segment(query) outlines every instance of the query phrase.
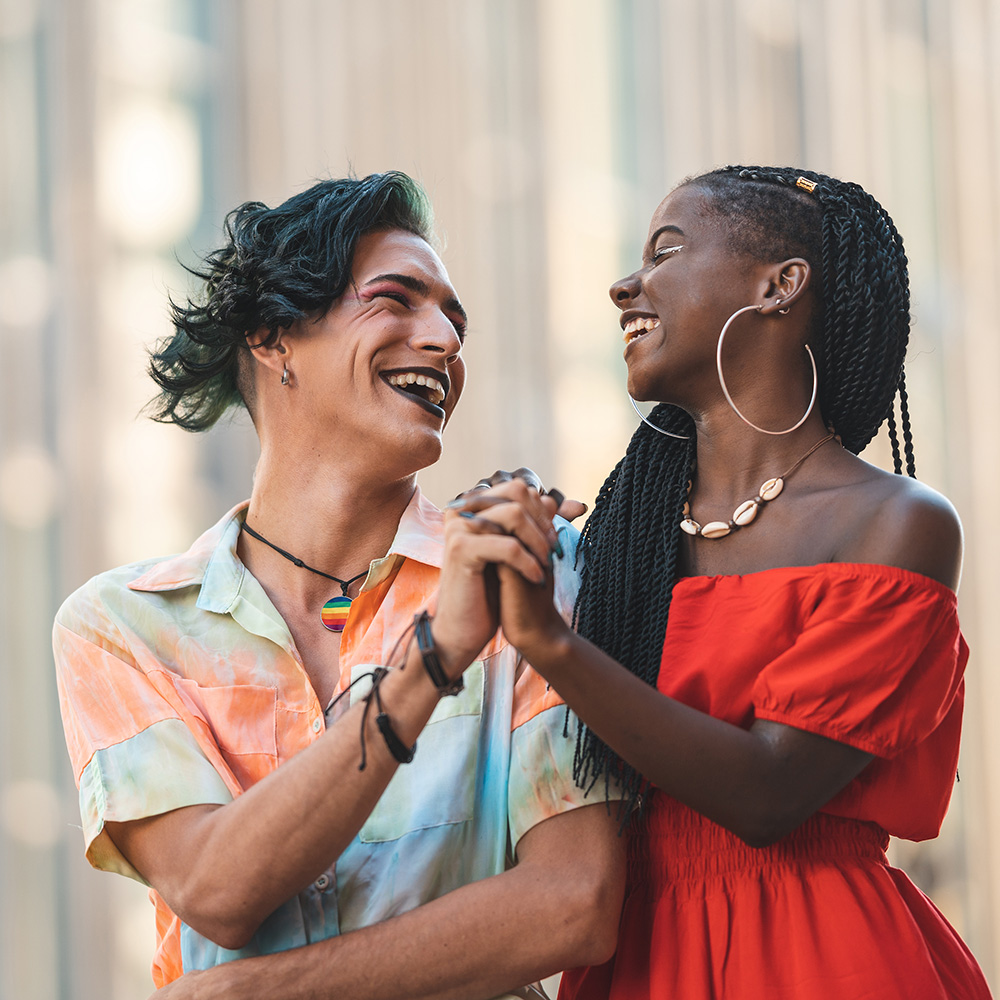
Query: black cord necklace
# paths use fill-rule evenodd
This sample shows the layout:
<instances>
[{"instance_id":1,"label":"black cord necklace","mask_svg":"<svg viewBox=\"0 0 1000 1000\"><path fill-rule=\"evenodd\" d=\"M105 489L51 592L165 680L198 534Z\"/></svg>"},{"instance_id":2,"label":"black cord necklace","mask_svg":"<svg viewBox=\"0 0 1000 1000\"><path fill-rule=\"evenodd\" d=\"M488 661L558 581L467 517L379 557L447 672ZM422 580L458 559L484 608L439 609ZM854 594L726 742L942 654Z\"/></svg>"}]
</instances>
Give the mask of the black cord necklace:
<instances>
[{"instance_id":1,"label":"black cord necklace","mask_svg":"<svg viewBox=\"0 0 1000 1000\"><path fill-rule=\"evenodd\" d=\"M352 600L347 593L349 585L367 575L367 569L346 581L306 564L300 559L271 542L244 522L243 528L250 536L264 543L298 567L307 569L311 572L338 583L342 590L342 595L333 597L323 605L321 612L321 622L328 630L338 633L342 632L346 624Z\"/></svg>"}]
</instances>

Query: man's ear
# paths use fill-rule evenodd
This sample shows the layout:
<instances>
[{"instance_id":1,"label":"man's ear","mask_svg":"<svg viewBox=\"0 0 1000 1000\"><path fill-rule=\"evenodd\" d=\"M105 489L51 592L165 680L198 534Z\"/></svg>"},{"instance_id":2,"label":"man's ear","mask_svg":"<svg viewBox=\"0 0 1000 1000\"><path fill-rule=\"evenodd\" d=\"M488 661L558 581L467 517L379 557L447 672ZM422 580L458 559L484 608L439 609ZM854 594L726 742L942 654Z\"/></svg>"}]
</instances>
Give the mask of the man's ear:
<instances>
[{"instance_id":1,"label":"man's ear","mask_svg":"<svg viewBox=\"0 0 1000 1000\"><path fill-rule=\"evenodd\" d=\"M286 331L283 327L269 343L270 331L264 327L246 335L247 344L256 360L281 376L287 368L289 359L289 353L282 340Z\"/></svg>"},{"instance_id":2,"label":"man's ear","mask_svg":"<svg viewBox=\"0 0 1000 1000\"><path fill-rule=\"evenodd\" d=\"M811 266L804 258L792 258L768 268L770 273L765 276L764 301L760 310L761 314L768 314L779 311L784 312L803 296L811 281Z\"/></svg>"}]
</instances>

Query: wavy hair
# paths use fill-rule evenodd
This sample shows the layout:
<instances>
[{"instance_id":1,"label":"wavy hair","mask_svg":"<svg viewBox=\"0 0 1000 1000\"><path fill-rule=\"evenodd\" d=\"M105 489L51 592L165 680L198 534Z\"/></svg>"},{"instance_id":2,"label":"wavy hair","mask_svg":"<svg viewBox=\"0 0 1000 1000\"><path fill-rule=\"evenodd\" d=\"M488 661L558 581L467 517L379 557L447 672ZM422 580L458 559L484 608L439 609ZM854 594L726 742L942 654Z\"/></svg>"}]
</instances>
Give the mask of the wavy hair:
<instances>
[{"instance_id":1,"label":"wavy hair","mask_svg":"<svg viewBox=\"0 0 1000 1000\"><path fill-rule=\"evenodd\" d=\"M245 405L253 413L253 387L247 334L268 331L257 346L273 345L280 331L300 320L322 316L343 293L350 282L354 253L360 236L373 231L401 229L432 241L432 214L428 200L419 185L403 172L393 171L363 177L322 181L272 209L260 202L245 202L227 215L224 227L226 245L204 256L200 267L187 269L204 283L201 296L170 304L174 333L151 350L148 371L160 390L146 409L154 421L173 423L191 432L210 428L231 406Z\"/></svg>"}]
</instances>

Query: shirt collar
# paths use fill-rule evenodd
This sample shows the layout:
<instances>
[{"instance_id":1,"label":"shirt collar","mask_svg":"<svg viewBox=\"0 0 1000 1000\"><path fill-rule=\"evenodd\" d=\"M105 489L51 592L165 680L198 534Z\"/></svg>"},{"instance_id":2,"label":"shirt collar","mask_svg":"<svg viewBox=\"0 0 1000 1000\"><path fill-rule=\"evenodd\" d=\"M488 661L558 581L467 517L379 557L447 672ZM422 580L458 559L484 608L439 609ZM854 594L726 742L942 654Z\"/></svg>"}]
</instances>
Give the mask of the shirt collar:
<instances>
[{"instance_id":1,"label":"shirt collar","mask_svg":"<svg viewBox=\"0 0 1000 1000\"><path fill-rule=\"evenodd\" d=\"M246 570L237 554L237 544L249 501L243 501L232 509L216 524L198 538L187 552L159 562L127 585L133 590L147 592L171 591L193 586L202 587L197 604L202 609L224 613L228 612L239 594ZM367 590L379 584L405 557L439 569L443 559L443 513L423 496L417 487L402 516L387 555L373 561L362 589Z\"/></svg>"},{"instance_id":2,"label":"shirt collar","mask_svg":"<svg viewBox=\"0 0 1000 1000\"><path fill-rule=\"evenodd\" d=\"M443 512L423 496L418 486L402 515L394 538L389 549L388 556L399 555L439 569L443 561Z\"/></svg>"}]
</instances>

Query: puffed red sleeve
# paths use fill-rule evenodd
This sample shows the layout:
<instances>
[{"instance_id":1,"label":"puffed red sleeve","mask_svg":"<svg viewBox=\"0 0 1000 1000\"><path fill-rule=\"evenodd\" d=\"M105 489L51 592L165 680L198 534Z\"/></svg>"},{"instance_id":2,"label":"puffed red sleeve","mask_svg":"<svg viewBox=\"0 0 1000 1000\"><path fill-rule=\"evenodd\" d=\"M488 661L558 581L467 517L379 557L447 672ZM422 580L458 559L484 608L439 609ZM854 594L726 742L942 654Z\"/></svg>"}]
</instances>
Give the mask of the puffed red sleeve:
<instances>
[{"instance_id":1,"label":"puffed red sleeve","mask_svg":"<svg viewBox=\"0 0 1000 1000\"><path fill-rule=\"evenodd\" d=\"M960 632L955 593L937 582L908 571L887 567L861 568L857 573L817 578L808 597L806 616L798 640L761 670L752 689L754 715L830 738L884 758L893 758L923 741L942 724L962 693L962 678L968 652Z\"/></svg>"}]
</instances>

